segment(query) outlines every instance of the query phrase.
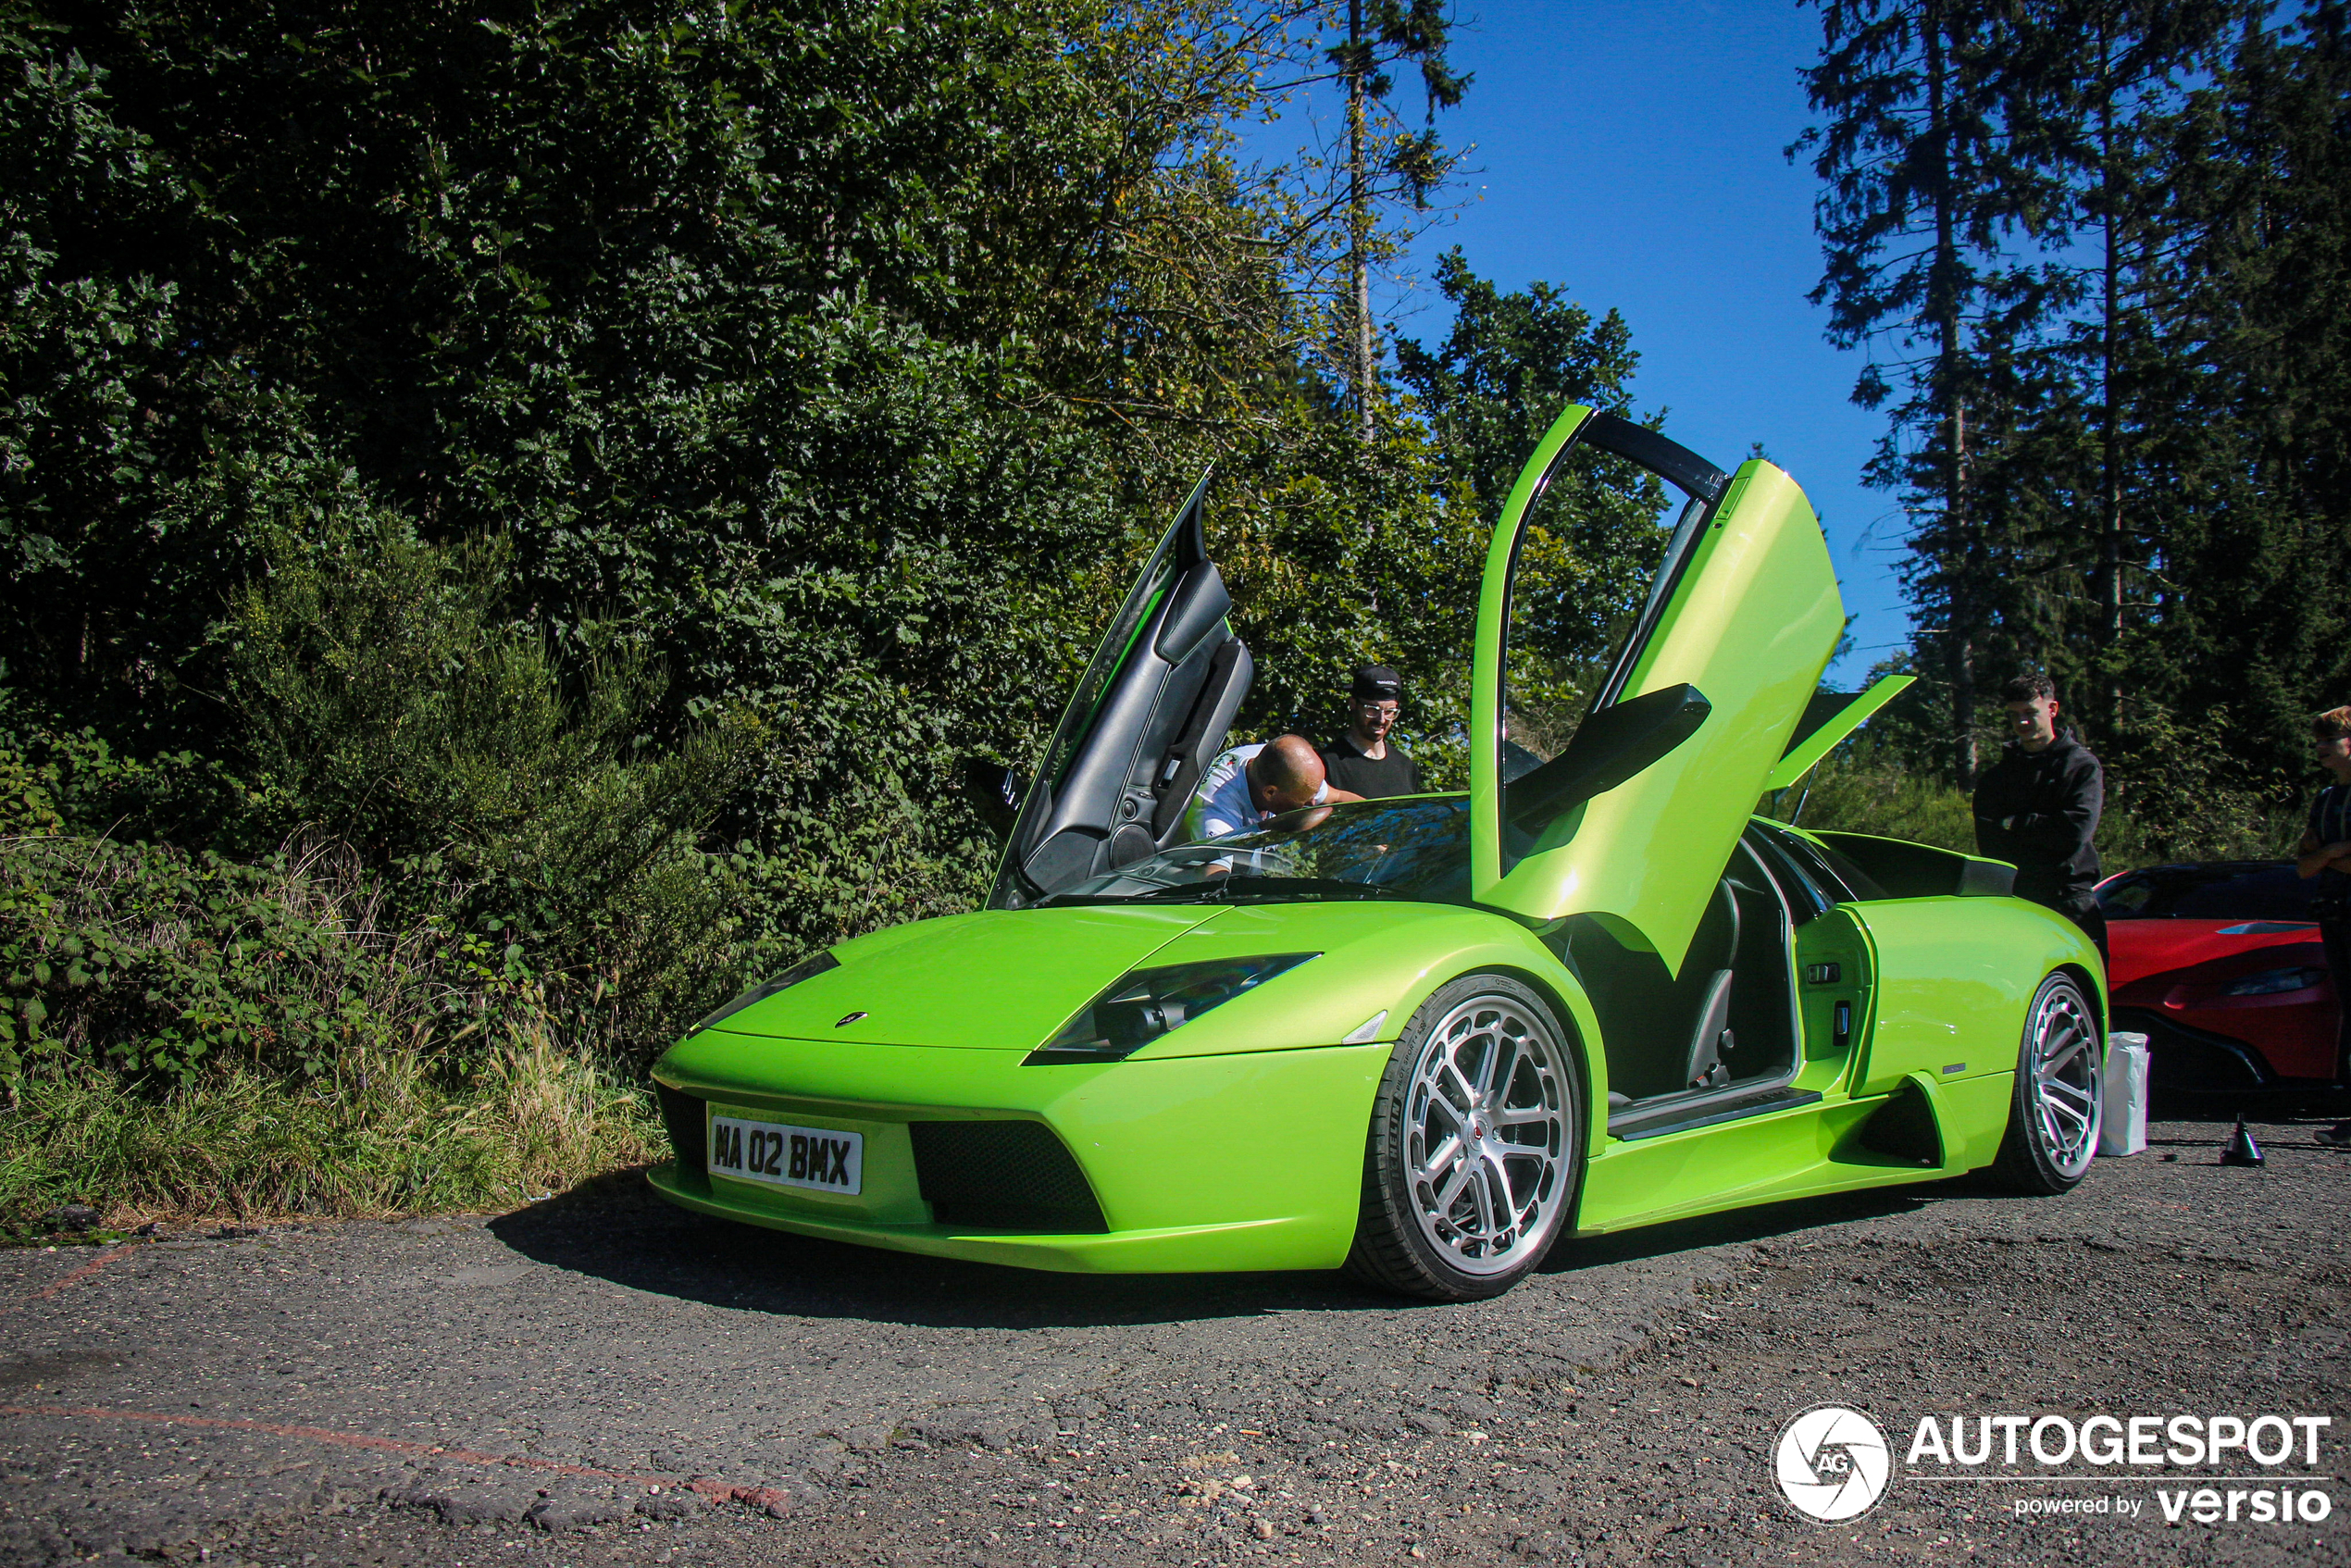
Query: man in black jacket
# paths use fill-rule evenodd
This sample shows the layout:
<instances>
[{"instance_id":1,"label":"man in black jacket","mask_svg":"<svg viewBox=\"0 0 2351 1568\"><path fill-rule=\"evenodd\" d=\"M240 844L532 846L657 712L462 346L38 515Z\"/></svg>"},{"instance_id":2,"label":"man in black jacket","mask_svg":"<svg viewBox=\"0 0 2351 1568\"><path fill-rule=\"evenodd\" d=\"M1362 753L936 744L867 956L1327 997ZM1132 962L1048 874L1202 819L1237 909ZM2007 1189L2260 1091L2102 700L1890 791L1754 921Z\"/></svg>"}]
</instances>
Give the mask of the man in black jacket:
<instances>
[{"instance_id":1,"label":"man in black jacket","mask_svg":"<svg viewBox=\"0 0 2351 1568\"><path fill-rule=\"evenodd\" d=\"M2106 921L2092 890L2099 877L2099 863L2093 842L2104 802L2099 761L2071 735L2055 728L2059 704L2049 678L2036 675L2009 679L2001 689L2001 702L2016 735L1998 761L1979 778L1972 803L1979 852L2017 865L2015 894L2061 913L2080 926L2105 953Z\"/></svg>"}]
</instances>

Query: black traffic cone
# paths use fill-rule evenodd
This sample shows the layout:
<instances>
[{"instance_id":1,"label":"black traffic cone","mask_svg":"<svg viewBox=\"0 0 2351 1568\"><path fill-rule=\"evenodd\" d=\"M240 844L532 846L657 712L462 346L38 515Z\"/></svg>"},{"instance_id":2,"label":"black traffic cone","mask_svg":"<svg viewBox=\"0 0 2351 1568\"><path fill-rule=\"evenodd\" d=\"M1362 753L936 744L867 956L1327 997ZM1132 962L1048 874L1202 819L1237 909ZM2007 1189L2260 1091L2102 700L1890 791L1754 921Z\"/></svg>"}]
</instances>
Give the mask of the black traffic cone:
<instances>
[{"instance_id":1,"label":"black traffic cone","mask_svg":"<svg viewBox=\"0 0 2351 1568\"><path fill-rule=\"evenodd\" d=\"M2220 1162L2222 1165L2261 1167L2266 1164L2266 1155L2245 1126L2243 1115L2239 1114L2232 1132L2224 1142Z\"/></svg>"}]
</instances>

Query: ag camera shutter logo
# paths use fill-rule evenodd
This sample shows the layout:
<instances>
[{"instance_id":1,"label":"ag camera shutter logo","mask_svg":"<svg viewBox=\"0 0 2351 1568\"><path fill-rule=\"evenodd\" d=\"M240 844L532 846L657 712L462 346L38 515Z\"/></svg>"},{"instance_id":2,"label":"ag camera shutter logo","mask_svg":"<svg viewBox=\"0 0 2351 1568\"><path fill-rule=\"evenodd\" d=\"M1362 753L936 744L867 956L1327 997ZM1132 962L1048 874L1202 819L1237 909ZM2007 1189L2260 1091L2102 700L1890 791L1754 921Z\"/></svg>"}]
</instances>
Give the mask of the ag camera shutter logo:
<instances>
[{"instance_id":1,"label":"ag camera shutter logo","mask_svg":"<svg viewBox=\"0 0 2351 1568\"><path fill-rule=\"evenodd\" d=\"M1861 1516L1880 1500L1890 1480L1891 1456L1883 1432L1869 1416L1847 1408L1826 1404L1800 1413L1782 1431L1774 1450L1775 1480L1789 1503L1809 1518L1823 1524L1842 1523Z\"/></svg>"}]
</instances>

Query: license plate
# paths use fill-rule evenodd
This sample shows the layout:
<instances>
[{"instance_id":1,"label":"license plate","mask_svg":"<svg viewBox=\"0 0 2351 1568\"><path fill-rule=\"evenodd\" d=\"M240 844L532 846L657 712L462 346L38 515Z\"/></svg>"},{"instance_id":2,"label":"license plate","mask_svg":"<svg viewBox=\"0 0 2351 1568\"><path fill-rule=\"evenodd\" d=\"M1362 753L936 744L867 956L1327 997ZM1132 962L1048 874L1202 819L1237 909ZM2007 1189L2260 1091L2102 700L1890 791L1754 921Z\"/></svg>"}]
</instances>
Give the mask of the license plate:
<instances>
[{"instance_id":1,"label":"license plate","mask_svg":"<svg viewBox=\"0 0 2351 1568\"><path fill-rule=\"evenodd\" d=\"M862 1192L863 1137L860 1133L712 1115L708 1141L708 1169L711 1174L778 1186L852 1195Z\"/></svg>"}]
</instances>

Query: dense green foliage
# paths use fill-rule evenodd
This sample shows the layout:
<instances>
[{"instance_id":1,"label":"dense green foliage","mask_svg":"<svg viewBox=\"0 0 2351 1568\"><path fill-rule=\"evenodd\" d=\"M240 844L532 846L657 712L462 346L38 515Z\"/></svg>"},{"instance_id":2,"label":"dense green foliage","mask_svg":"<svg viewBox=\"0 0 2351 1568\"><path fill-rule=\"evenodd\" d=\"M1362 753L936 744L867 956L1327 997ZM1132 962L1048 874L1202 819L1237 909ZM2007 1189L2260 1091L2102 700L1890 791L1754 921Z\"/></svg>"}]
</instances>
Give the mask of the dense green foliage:
<instances>
[{"instance_id":1,"label":"dense green foliage","mask_svg":"<svg viewBox=\"0 0 2351 1568\"><path fill-rule=\"evenodd\" d=\"M1316 207L1317 172L1242 168L1226 128L1262 108L1274 50L1321 70L1323 7L1018 0L984 7L516 4L0 1L0 1076L43 1191L89 1139L71 1120L147 1102L248 1152L239 1202L380 1203L406 1179L369 1154L342 1198L310 1193L292 1173L375 1124L304 1121L306 1156L253 1131L257 1084L321 1106L357 1083L401 1126L469 1103L498 1126L537 1126L516 1097L564 1100L571 1156L636 1136L547 1052L626 1076L743 978L876 924L967 906L987 885L996 848L960 793L966 757L1028 765L1136 563L1203 467L1217 466L1211 529L1260 672L1244 728L1333 728L1350 665L1384 658L1413 678L1408 738L1438 779L1458 778L1474 585L1503 470L1571 397L1621 408L1635 359L1624 330L1544 289L1501 296L1453 257L1442 281L1462 317L1359 417L1344 406L1347 209ZM1592 466L1571 487L1594 504L1536 553L1564 582L1623 592L1620 559L1653 533L1654 493Z\"/></svg>"},{"instance_id":2,"label":"dense green foliage","mask_svg":"<svg viewBox=\"0 0 2351 1568\"><path fill-rule=\"evenodd\" d=\"M1910 519L1909 584L1920 628L1903 756L1967 780L1984 749L1984 706L2000 680L2021 668L2046 668L2143 820L2175 822L2168 853L2307 788L2307 716L2351 699L2351 478L2345 442L2351 400L2351 229L2345 149L2351 144L2351 14L2336 0L2280 8L2220 0L2155 6L2071 0L2016 6L1963 0L1822 0L1825 50L1809 82L1824 124L1803 143L1823 181L1819 212L1833 339L1872 349L1856 397L1891 416L1872 480L1900 494Z\"/></svg>"}]
</instances>

